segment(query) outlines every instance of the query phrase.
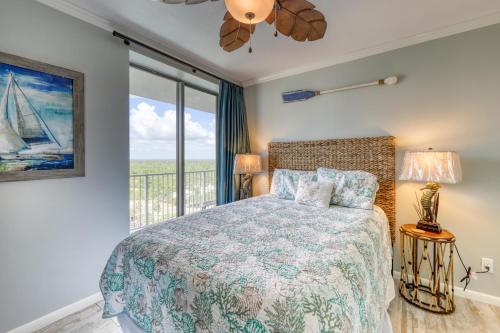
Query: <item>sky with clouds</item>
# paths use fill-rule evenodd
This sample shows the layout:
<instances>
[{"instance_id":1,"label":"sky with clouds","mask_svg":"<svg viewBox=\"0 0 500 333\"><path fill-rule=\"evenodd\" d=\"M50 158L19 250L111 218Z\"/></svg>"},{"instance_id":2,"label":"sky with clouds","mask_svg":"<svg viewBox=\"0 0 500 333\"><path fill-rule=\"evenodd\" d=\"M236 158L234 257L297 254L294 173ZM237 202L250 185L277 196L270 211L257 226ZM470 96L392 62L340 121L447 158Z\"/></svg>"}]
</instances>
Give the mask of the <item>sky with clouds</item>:
<instances>
[{"instance_id":1,"label":"sky with clouds","mask_svg":"<svg viewBox=\"0 0 500 333\"><path fill-rule=\"evenodd\" d=\"M129 102L130 130L130 159L175 159L176 155L176 107L175 105L138 96L130 95ZM186 108L185 119L185 151L186 159L215 159L215 114L193 109Z\"/></svg>"}]
</instances>

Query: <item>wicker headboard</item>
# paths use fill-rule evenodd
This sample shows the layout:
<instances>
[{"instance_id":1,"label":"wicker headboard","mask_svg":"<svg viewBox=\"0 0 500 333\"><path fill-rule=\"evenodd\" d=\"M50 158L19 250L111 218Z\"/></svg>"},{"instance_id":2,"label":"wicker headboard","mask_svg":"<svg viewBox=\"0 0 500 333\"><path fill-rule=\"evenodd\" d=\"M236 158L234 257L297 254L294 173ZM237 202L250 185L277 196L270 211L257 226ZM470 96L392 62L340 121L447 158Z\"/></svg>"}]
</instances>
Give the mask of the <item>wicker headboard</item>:
<instances>
[{"instance_id":1,"label":"wicker headboard","mask_svg":"<svg viewBox=\"0 0 500 333\"><path fill-rule=\"evenodd\" d=\"M269 182L271 182L274 169L315 170L320 167L324 167L345 170L361 170L369 172L377 176L380 187L377 193L376 204L384 210L388 217L393 243L395 239L396 225L395 210L395 137L381 137L355 138L349 139L335 139L311 141L285 142L272 142L268 144L269 160Z\"/></svg>"}]
</instances>

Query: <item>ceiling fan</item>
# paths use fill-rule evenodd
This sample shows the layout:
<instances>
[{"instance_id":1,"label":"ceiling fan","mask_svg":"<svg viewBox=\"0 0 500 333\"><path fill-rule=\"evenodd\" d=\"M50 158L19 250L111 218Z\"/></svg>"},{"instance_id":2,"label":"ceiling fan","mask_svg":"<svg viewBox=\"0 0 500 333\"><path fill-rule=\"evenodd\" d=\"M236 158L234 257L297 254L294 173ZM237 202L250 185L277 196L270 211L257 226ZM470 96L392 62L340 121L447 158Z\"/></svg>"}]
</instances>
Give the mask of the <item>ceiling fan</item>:
<instances>
[{"instance_id":1,"label":"ceiling fan","mask_svg":"<svg viewBox=\"0 0 500 333\"><path fill-rule=\"evenodd\" d=\"M220 40L219 44L224 51L231 52L250 42L249 52L252 52L251 40L257 23L264 21L271 25L274 25L275 30L274 35L278 37L278 32L299 42L319 40L323 38L327 27L327 23L323 14L315 9L315 5L306 0L225 0L227 11L223 19L223 23L220 29ZM208 1L206 0L153 0L169 4L175 4L184 3L188 5L196 4Z\"/></svg>"}]
</instances>

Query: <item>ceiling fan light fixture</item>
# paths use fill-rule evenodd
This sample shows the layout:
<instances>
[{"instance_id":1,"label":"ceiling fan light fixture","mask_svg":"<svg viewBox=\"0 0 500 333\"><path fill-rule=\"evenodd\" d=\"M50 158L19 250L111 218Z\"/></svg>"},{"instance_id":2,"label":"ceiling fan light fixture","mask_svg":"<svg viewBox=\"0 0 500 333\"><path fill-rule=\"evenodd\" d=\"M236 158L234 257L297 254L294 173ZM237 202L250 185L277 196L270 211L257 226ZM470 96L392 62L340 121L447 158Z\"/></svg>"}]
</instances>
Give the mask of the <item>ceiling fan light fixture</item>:
<instances>
[{"instance_id":1,"label":"ceiling fan light fixture","mask_svg":"<svg viewBox=\"0 0 500 333\"><path fill-rule=\"evenodd\" d=\"M249 52L252 53L252 36L258 23L265 21L270 25L274 25L274 36L278 37L278 32L287 37L290 37L297 41L302 42L308 41L311 42L319 40L323 38L327 29L327 23L324 15L318 10L314 4L307 0L224 0L227 11L223 17L223 22L219 31L219 44L222 49L227 52L232 52L240 48L247 43L249 43ZM184 3L187 5L192 5L207 2L207 1L214 2L221 0L151 0L158 1L168 4L175 4ZM393 84L392 80L385 82L385 84Z\"/></svg>"},{"instance_id":2,"label":"ceiling fan light fixture","mask_svg":"<svg viewBox=\"0 0 500 333\"><path fill-rule=\"evenodd\" d=\"M275 0L225 0L225 2L227 9L233 18L240 22L247 24L255 24L264 21L269 15L274 8Z\"/></svg>"}]
</instances>

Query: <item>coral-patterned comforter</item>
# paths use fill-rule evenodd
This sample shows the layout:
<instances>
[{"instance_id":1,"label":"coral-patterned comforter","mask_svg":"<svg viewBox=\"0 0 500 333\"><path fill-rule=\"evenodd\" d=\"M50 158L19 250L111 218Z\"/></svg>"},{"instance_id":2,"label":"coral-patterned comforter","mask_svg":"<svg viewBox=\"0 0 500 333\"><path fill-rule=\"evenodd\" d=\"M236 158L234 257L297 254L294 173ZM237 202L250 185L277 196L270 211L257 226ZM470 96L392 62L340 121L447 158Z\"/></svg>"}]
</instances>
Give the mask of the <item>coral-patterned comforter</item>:
<instances>
[{"instance_id":1,"label":"coral-patterned comforter","mask_svg":"<svg viewBox=\"0 0 500 333\"><path fill-rule=\"evenodd\" d=\"M145 332L282 333L317 332L378 332L384 316L387 284L391 282L391 244L387 217L377 206L373 211L338 207L322 208L304 206L268 195L246 200L204 211L145 228L122 241L114 250L102 275L100 285L105 300L104 317L110 317L125 312Z\"/></svg>"}]
</instances>

